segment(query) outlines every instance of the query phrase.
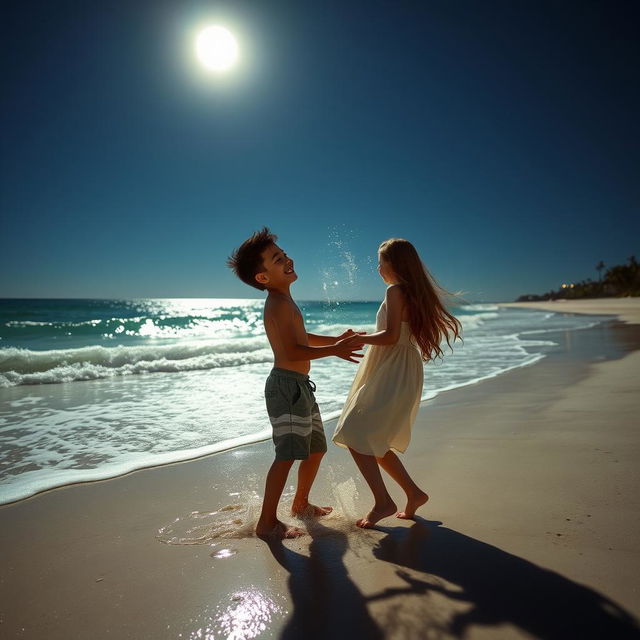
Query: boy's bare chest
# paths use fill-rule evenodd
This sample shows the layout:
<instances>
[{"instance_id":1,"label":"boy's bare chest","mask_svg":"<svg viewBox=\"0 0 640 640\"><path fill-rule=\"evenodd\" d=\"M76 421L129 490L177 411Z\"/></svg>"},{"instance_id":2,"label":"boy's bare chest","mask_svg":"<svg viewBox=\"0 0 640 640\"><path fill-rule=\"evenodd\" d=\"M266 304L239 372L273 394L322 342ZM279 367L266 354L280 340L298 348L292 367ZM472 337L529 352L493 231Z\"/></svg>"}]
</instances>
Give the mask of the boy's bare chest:
<instances>
[{"instance_id":1,"label":"boy's bare chest","mask_svg":"<svg viewBox=\"0 0 640 640\"><path fill-rule=\"evenodd\" d=\"M304 322L304 317L299 307L292 301L287 301L285 309L288 306L288 311L283 314L279 314L272 309L265 309L265 313L263 318L266 331L268 335L274 331L276 332L287 331L293 333L300 338L302 335L306 336L306 332Z\"/></svg>"},{"instance_id":2,"label":"boy's bare chest","mask_svg":"<svg viewBox=\"0 0 640 640\"><path fill-rule=\"evenodd\" d=\"M297 305L293 302L292 307L293 307L292 312L293 324L295 328L296 332L305 332L304 321L303 315L301 311Z\"/></svg>"}]
</instances>

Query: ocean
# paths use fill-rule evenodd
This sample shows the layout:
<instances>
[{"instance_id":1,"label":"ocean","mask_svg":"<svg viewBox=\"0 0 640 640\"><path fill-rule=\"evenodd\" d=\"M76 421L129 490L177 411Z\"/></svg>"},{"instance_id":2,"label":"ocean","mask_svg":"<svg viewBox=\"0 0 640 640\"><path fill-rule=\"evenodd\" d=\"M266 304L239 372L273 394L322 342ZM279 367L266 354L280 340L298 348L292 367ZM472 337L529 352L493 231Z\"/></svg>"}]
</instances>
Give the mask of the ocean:
<instances>
[{"instance_id":1,"label":"ocean","mask_svg":"<svg viewBox=\"0 0 640 640\"><path fill-rule=\"evenodd\" d=\"M262 299L152 299L122 300L4 299L0 301L0 504L15 501L48 489L72 483L109 478L141 468L185 460L270 437L270 427L264 407L263 388L273 360L262 326ZM583 329L601 321L597 318L499 307L491 304L470 304L452 309L464 326L464 342L445 352L444 360L425 364L424 400L446 390L468 385L541 360L555 344L549 337L554 331ZM373 330L379 302L330 302L299 302L309 332L336 336L348 328ZM338 415L358 365L334 358L313 361L311 375L318 388L316 394L325 422Z\"/></svg>"}]
</instances>

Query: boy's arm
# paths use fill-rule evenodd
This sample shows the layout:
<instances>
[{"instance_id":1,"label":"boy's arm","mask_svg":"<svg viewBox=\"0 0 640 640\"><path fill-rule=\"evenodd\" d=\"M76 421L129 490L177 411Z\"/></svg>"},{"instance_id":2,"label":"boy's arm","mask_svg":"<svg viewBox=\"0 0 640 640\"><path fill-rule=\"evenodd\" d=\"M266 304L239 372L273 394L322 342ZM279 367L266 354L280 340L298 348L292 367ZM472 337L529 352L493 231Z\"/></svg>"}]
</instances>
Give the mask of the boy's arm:
<instances>
[{"instance_id":1,"label":"boy's arm","mask_svg":"<svg viewBox=\"0 0 640 640\"><path fill-rule=\"evenodd\" d=\"M298 342L293 312L290 305L277 302L270 307L269 317L264 319L278 332L281 343L285 351L287 359L291 361L308 361L324 357L335 356L354 362L363 355L357 352L361 350L362 343L359 335L353 335L327 345L318 346L304 345Z\"/></svg>"},{"instance_id":2,"label":"boy's arm","mask_svg":"<svg viewBox=\"0 0 640 640\"><path fill-rule=\"evenodd\" d=\"M404 305L404 295L400 286L395 285L388 287L385 298L387 309L387 325L385 329L371 334L360 335L361 341L365 344L382 346L395 344L398 340L400 336L402 313Z\"/></svg>"},{"instance_id":3,"label":"boy's arm","mask_svg":"<svg viewBox=\"0 0 640 640\"><path fill-rule=\"evenodd\" d=\"M325 346L335 344L338 338L330 336L325 336L309 333L307 333L308 340L310 346Z\"/></svg>"}]
</instances>

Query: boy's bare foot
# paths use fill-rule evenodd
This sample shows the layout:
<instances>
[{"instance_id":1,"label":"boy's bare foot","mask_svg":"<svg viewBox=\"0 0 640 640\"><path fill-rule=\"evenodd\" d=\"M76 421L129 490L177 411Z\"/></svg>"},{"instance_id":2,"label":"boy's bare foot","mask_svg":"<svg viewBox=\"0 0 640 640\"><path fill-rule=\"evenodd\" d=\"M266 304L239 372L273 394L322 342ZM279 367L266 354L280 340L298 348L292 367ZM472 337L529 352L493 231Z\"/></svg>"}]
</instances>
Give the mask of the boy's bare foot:
<instances>
[{"instance_id":1,"label":"boy's bare foot","mask_svg":"<svg viewBox=\"0 0 640 640\"><path fill-rule=\"evenodd\" d=\"M333 511L332 506L320 507L312 504L308 502L304 503L295 503L292 505L291 512L292 516L302 519L307 518L321 517L327 515Z\"/></svg>"},{"instance_id":2,"label":"boy's bare foot","mask_svg":"<svg viewBox=\"0 0 640 640\"><path fill-rule=\"evenodd\" d=\"M425 492L420 492L408 498L407 505L404 511L397 513L397 517L401 519L413 519L416 511L419 507L423 505L429 500L429 496Z\"/></svg>"},{"instance_id":3,"label":"boy's bare foot","mask_svg":"<svg viewBox=\"0 0 640 640\"><path fill-rule=\"evenodd\" d=\"M280 539L285 539L296 538L305 535L305 532L296 527L291 527L286 525L277 519L275 526L264 526L259 523L256 527L256 535L259 537L270 537Z\"/></svg>"},{"instance_id":4,"label":"boy's bare foot","mask_svg":"<svg viewBox=\"0 0 640 640\"><path fill-rule=\"evenodd\" d=\"M397 508L393 501L390 501L382 506L374 505L374 507L364 518L357 521L356 525L361 528L372 528L378 521L395 513Z\"/></svg>"}]
</instances>

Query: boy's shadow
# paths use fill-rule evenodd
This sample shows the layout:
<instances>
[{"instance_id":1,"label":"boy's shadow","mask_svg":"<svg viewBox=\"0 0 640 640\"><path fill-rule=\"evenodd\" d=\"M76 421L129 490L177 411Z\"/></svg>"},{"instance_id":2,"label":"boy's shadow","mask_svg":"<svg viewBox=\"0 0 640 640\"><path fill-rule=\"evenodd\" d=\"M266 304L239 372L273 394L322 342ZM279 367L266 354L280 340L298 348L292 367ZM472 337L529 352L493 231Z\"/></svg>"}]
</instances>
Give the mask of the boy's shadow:
<instances>
[{"instance_id":1,"label":"boy's shadow","mask_svg":"<svg viewBox=\"0 0 640 640\"><path fill-rule=\"evenodd\" d=\"M377 527L387 534L372 551L377 558L430 575L427 582L399 569L396 574L407 583L407 587L385 589L371 599L386 598L398 594L422 594L439 593L455 601L471 604L471 608L455 615L447 622L445 632L462 639L471 626L510 624L536 637L563 640L574 638L613 638L617 639L640 638L640 628L636 619L618 605L595 591L523 559L443 526L439 523L418 518L411 527ZM415 612L416 622L429 623L424 619L429 598L424 600L424 610ZM443 579L455 586L452 590L437 579Z\"/></svg>"},{"instance_id":2,"label":"boy's shadow","mask_svg":"<svg viewBox=\"0 0 640 640\"><path fill-rule=\"evenodd\" d=\"M280 637L286 639L365 638L373 640L381 639L385 636L367 611L366 599L351 580L343 561L343 557L348 549L347 534L336 529L330 529L315 520L308 528L311 539L308 557L289 549L279 540L264 540L268 545L274 557L289 573L288 585L293 602L293 611L290 619Z\"/></svg>"}]
</instances>

